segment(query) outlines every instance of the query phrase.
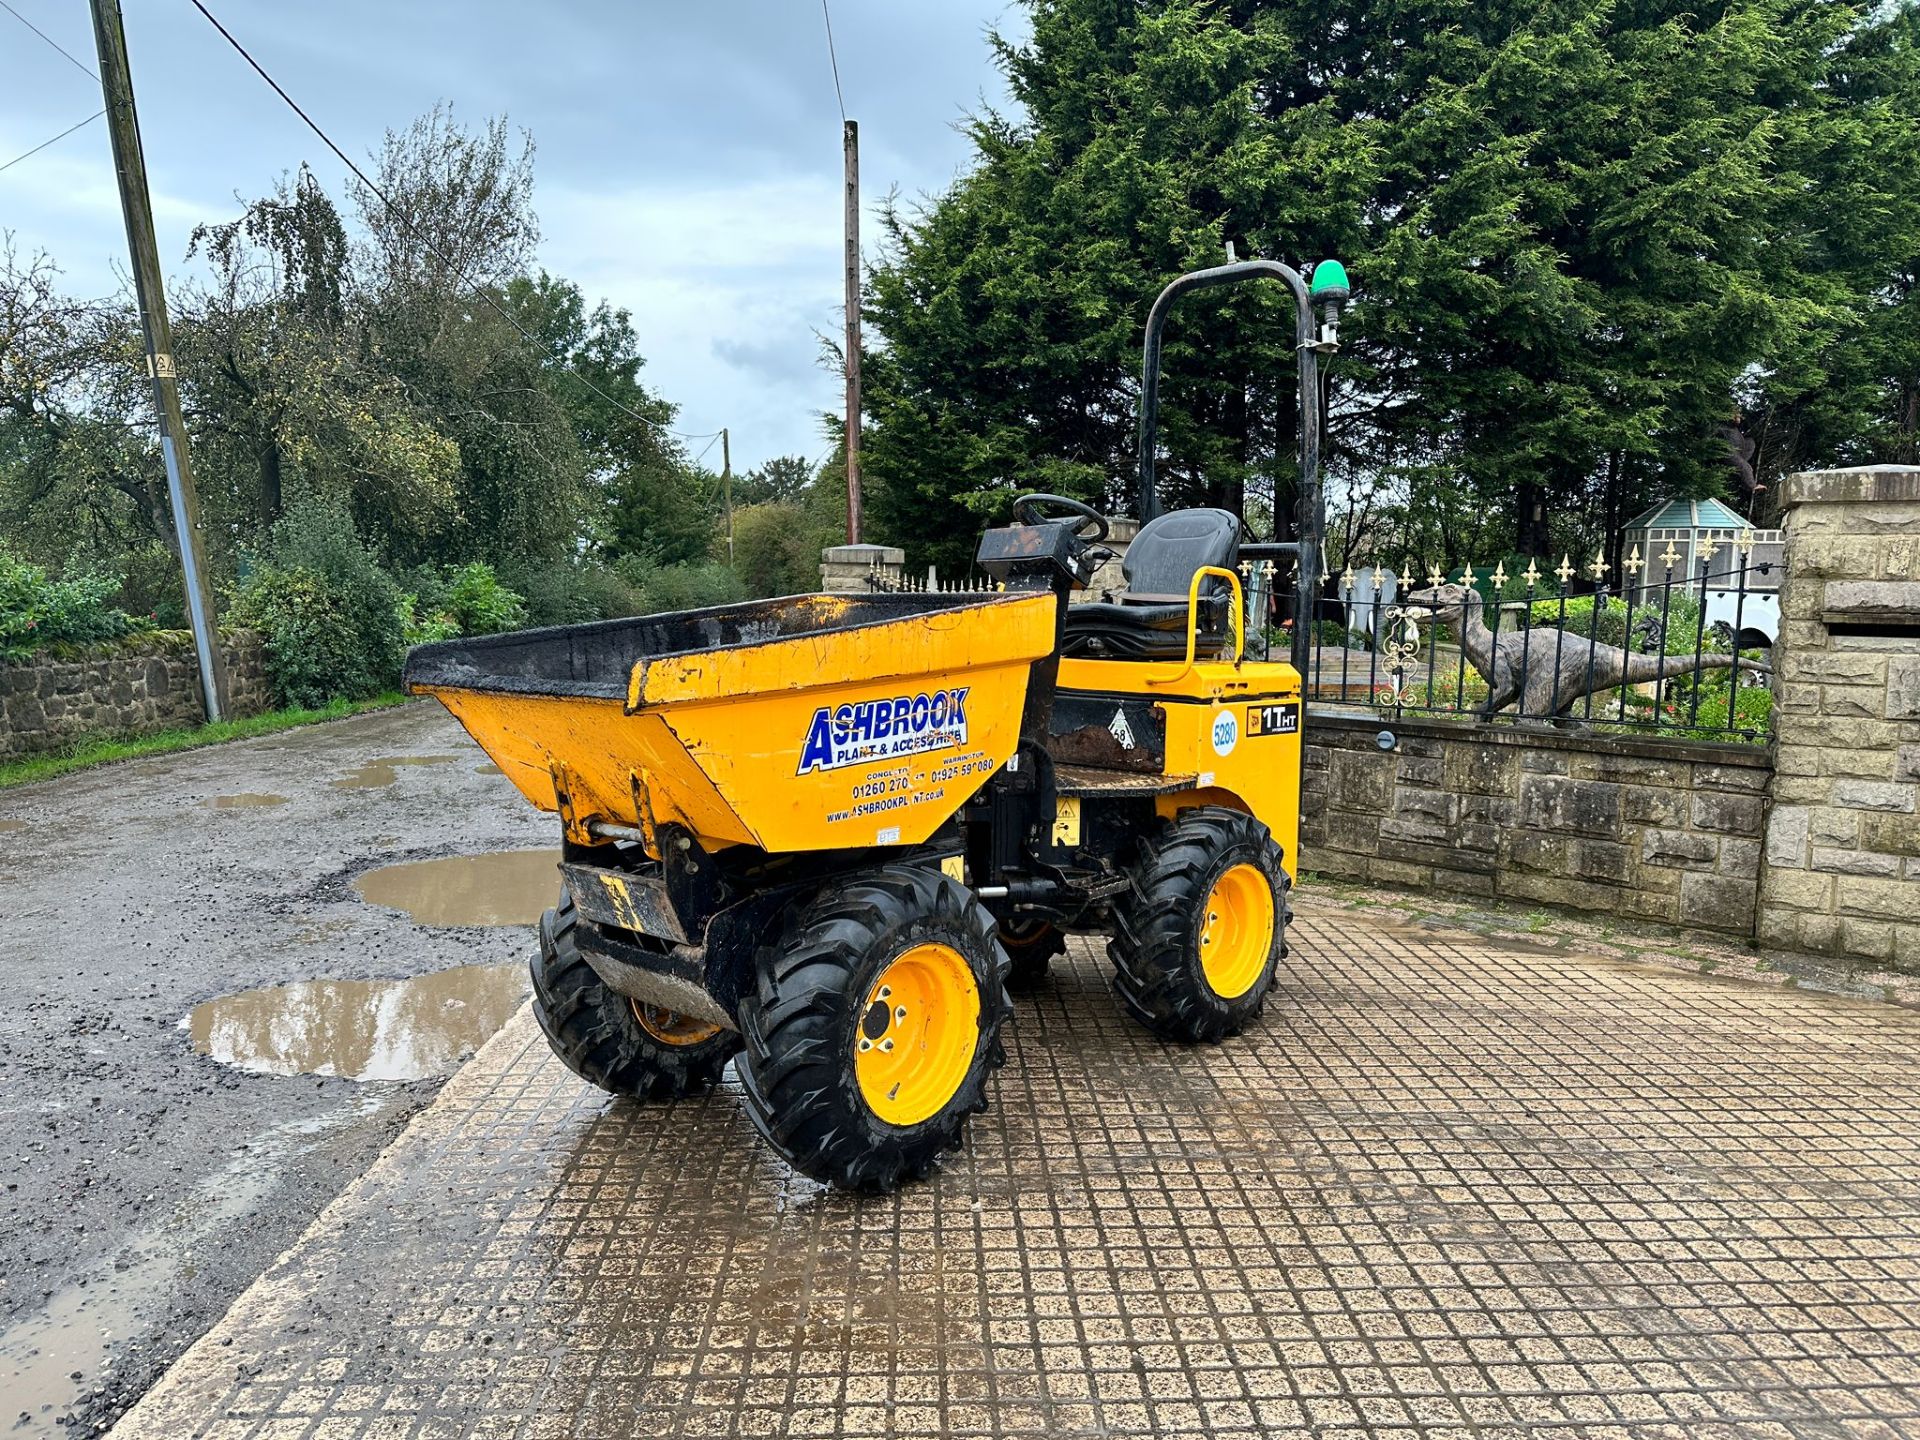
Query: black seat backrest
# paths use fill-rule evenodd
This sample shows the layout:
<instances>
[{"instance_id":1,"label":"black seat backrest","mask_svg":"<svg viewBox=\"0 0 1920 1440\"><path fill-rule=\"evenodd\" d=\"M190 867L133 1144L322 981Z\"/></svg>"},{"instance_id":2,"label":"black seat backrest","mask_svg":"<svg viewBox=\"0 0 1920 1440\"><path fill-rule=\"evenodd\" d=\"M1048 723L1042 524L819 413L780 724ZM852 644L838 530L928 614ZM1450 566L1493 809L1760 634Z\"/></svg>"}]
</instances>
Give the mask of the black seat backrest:
<instances>
[{"instance_id":1,"label":"black seat backrest","mask_svg":"<svg viewBox=\"0 0 1920 1440\"><path fill-rule=\"evenodd\" d=\"M1166 512L1147 523L1129 545L1122 566L1128 597L1176 599L1185 602L1195 571L1204 565L1232 569L1237 558L1240 521L1235 515L1222 509L1200 508ZM1203 593L1212 594L1223 588L1216 579L1204 587Z\"/></svg>"}]
</instances>

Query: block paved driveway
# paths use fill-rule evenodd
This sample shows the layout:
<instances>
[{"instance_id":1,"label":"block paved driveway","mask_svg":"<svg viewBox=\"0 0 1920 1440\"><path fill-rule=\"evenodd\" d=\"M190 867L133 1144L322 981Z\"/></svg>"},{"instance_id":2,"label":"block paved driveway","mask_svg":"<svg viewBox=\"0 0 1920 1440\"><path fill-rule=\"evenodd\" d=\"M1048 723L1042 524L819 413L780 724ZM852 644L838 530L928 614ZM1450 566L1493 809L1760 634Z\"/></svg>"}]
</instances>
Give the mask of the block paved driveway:
<instances>
[{"instance_id":1,"label":"block paved driveway","mask_svg":"<svg viewBox=\"0 0 1920 1440\"><path fill-rule=\"evenodd\" d=\"M1080 946L1039 998L1020 1002L994 1104L935 1182L883 1200L848 1199L796 1178L756 1142L732 1085L675 1107L643 1107L592 1093L554 1062L524 1011L121 1425L119 1436L364 1437L750 1435L887 1436L1890 1437L1920 1432L1920 1013L1888 1006L1427 929L1315 903L1307 897L1276 1000L1253 1032L1212 1049L1157 1044L1120 1017L1093 949Z\"/></svg>"}]
</instances>

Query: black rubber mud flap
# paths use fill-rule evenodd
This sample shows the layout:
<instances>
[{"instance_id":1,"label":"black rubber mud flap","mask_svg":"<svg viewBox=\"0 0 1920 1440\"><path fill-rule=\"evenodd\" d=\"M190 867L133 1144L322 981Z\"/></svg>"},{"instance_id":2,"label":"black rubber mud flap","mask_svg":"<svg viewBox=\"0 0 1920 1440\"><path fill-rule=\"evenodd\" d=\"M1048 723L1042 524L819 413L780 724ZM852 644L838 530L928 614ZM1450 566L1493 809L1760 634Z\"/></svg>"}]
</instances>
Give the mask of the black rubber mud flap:
<instances>
[{"instance_id":1,"label":"black rubber mud flap","mask_svg":"<svg viewBox=\"0 0 1920 1440\"><path fill-rule=\"evenodd\" d=\"M632 1001L607 987L582 956L576 940L577 915L570 895L564 893L558 906L545 912L539 927L539 949L531 963L534 1014L554 1053L576 1074L607 1092L654 1100L679 1098L712 1087L742 1043L738 1032L693 1024L654 1012L651 1030Z\"/></svg>"},{"instance_id":2,"label":"black rubber mud flap","mask_svg":"<svg viewBox=\"0 0 1920 1440\"><path fill-rule=\"evenodd\" d=\"M1029 994L1043 985L1049 973L1052 958L1065 952L1066 939L1056 925L1046 919L1030 918L1003 923L998 930L998 939L1011 961L1006 986L1014 994Z\"/></svg>"},{"instance_id":3,"label":"black rubber mud flap","mask_svg":"<svg viewBox=\"0 0 1920 1440\"><path fill-rule=\"evenodd\" d=\"M965 886L933 869L894 863L837 881L791 912L782 938L758 953L754 992L740 1004L745 1046L737 1070L755 1127L790 1165L814 1178L855 1191L880 1193L928 1176L942 1154L960 1147L970 1115L985 1110L987 1076L1006 1062L998 1033L1012 1010L1004 988L1009 961L996 938L995 920ZM962 1078L937 1113L910 1125L882 1120L862 1093L855 1058L869 1023L875 985L896 959L926 945L948 947L963 959L977 993L977 1028Z\"/></svg>"}]
</instances>

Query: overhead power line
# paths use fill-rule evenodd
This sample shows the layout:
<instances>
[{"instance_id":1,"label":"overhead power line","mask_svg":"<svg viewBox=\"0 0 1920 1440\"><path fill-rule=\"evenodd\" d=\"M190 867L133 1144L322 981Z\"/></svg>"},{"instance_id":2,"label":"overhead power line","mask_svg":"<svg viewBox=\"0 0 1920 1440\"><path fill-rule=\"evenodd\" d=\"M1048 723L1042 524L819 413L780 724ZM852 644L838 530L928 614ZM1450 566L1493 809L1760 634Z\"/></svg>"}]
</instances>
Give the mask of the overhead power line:
<instances>
[{"instance_id":1,"label":"overhead power line","mask_svg":"<svg viewBox=\"0 0 1920 1440\"><path fill-rule=\"evenodd\" d=\"M29 150L0 165L0 173L7 170L81 129L106 113L104 108Z\"/></svg>"},{"instance_id":2,"label":"overhead power line","mask_svg":"<svg viewBox=\"0 0 1920 1440\"><path fill-rule=\"evenodd\" d=\"M10 14L97 84L99 80L99 75L36 26L5 0L0 0L0 8L4 8Z\"/></svg>"},{"instance_id":3,"label":"overhead power line","mask_svg":"<svg viewBox=\"0 0 1920 1440\"><path fill-rule=\"evenodd\" d=\"M821 0L827 40L837 103L843 123L847 118L833 34L828 0Z\"/></svg>"},{"instance_id":4,"label":"overhead power line","mask_svg":"<svg viewBox=\"0 0 1920 1440\"><path fill-rule=\"evenodd\" d=\"M190 0L194 7L273 91L386 208L389 214L407 228L434 257L471 289L473 293L523 337L537 351L553 359L558 359L479 283L473 279L435 246L324 130L307 113L200 0ZM630 418L659 431L687 441L709 438L705 433L697 435L680 432L629 407L576 371L574 377L586 388Z\"/></svg>"}]
</instances>

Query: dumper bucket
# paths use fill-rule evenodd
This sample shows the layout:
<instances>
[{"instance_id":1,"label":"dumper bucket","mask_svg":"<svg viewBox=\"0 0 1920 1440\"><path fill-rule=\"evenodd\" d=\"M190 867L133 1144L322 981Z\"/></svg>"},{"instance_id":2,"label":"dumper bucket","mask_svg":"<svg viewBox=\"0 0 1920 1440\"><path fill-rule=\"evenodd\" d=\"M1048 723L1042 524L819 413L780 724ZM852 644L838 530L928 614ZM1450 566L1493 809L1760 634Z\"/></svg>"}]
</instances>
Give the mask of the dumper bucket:
<instances>
[{"instance_id":1,"label":"dumper bucket","mask_svg":"<svg viewBox=\"0 0 1920 1440\"><path fill-rule=\"evenodd\" d=\"M594 822L637 828L650 839L660 823L685 825L707 849L750 843L773 853L920 843L1014 753L1031 663L1052 651L1058 601L1049 593L1015 594L813 595L424 645L410 652L403 677L410 693L436 695L532 804L560 812L571 837L585 841Z\"/></svg>"}]
</instances>

